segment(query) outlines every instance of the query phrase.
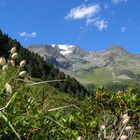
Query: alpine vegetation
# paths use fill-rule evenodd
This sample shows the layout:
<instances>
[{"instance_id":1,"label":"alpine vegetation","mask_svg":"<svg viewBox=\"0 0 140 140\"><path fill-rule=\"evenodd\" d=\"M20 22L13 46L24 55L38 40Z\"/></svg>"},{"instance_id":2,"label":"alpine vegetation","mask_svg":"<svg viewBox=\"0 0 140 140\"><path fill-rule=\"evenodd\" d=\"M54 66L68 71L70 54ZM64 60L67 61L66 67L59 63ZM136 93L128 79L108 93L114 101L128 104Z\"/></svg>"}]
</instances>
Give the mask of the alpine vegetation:
<instances>
[{"instance_id":1,"label":"alpine vegetation","mask_svg":"<svg viewBox=\"0 0 140 140\"><path fill-rule=\"evenodd\" d=\"M140 100L140 96L138 93L137 88L133 86L129 86L127 90L115 92L106 92L103 86L96 87L95 93L89 94L84 93L82 89L80 94L80 83L78 89L79 94L74 95L68 93L75 92L75 90L70 90L69 86L74 88L77 82L73 83L70 77L68 79L68 86L65 86L63 83L65 79L55 79L55 74L53 80L42 80L42 77L37 77L30 73L33 66L30 62L32 61L37 62L36 59L30 60L26 57L29 51L25 51L27 54L21 57L21 53L17 46L12 46L9 52L9 56L3 54L0 57L0 125L1 126L0 133L0 139L24 140L25 139L42 139L46 140L53 139L57 139L62 140L66 139L71 140L75 139L80 140L105 140L103 139L112 140L126 140L134 138L138 140L140 136L140 110L139 106ZM67 89L62 91L55 87L59 85L58 84L62 86ZM39 60L42 64L44 61L38 57ZM47 77L51 75L48 73ZM38 71L33 71L37 73Z\"/></svg>"}]
</instances>

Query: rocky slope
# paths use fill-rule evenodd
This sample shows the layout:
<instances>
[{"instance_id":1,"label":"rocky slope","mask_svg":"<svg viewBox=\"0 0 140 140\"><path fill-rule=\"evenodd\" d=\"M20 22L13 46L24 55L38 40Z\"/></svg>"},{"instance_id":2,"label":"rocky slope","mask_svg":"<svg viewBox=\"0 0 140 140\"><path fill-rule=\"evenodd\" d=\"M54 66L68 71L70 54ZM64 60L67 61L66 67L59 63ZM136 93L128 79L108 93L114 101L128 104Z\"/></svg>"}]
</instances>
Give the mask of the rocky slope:
<instances>
[{"instance_id":1,"label":"rocky slope","mask_svg":"<svg viewBox=\"0 0 140 140\"><path fill-rule=\"evenodd\" d=\"M125 50L122 48L117 46L113 46L103 51L85 51L79 48L72 45L62 44L64 45L35 45L29 46L29 50L39 54L40 55L47 61L53 64L57 67L64 71L64 72L73 76L77 78L81 83L86 84L104 84L110 82L132 82L138 80L140 76L140 55L134 55L129 53Z\"/></svg>"}]
</instances>

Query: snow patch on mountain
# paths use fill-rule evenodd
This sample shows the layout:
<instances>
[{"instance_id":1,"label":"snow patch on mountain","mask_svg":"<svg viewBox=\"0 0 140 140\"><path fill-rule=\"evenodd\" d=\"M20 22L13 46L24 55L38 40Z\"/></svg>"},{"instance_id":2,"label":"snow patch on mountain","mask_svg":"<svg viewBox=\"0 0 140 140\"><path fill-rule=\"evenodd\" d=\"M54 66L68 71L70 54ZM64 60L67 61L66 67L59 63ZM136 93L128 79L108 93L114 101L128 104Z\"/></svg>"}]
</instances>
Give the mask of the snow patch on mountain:
<instances>
[{"instance_id":1,"label":"snow patch on mountain","mask_svg":"<svg viewBox=\"0 0 140 140\"><path fill-rule=\"evenodd\" d=\"M54 48L56 45L54 44L50 45Z\"/></svg>"},{"instance_id":2,"label":"snow patch on mountain","mask_svg":"<svg viewBox=\"0 0 140 140\"><path fill-rule=\"evenodd\" d=\"M58 46L57 44L58 48L62 51L59 52L63 55L66 55L72 53L72 49L74 46L73 45L63 44L64 45L59 44Z\"/></svg>"}]
</instances>

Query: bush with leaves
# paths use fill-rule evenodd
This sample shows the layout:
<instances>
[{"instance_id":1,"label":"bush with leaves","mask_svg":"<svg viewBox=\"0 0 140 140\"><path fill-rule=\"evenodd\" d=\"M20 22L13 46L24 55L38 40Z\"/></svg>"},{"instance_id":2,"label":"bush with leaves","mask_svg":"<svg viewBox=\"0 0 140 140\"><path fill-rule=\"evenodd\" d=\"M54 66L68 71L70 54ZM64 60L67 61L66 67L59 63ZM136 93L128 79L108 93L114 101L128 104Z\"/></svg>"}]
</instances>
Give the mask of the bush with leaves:
<instances>
[{"instance_id":1,"label":"bush with leaves","mask_svg":"<svg viewBox=\"0 0 140 140\"><path fill-rule=\"evenodd\" d=\"M41 108L42 102L42 97L38 94L40 94L39 90L32 86L32 88L31 88L27 86L27 82L30 82L28 76L27 72L24 69L25 64L26 66L26 62L25 60L21 61L19 65L16 65L17 61L18 53L17 54L16 49L15 47L11 49L9 59L7 60L3 57L0 58L1 71L0 78L0 128L1 126L0 133L0 139L16 139L16 138L20 139L29 138L33 135L36 136L43 123L43 115L41 111L39 111L40 106Z\"/></svg>"},{"instance_id":2,"label":"bush with leaves","mask_svg":"<svg viewBox=\"0 0 140 140\"><path fill-rule=\"evenodd\" d=\"M0 139L6 139L10 140L19 139L28 139L26 140L34 139L38 140L39 139L50 140L48 139L61 140L102 140L106 139L109 140L118 139L125 140L133 137L140 138L140 96L137 92L136 88L132 87L129 87L128 90L109 93L105 92L103 87L98 88L95 95L86 98L82 101L80 101L62 93L60 93L51 87L50 91L50 86L46 84L49 81L45 81L33 82L37 81L29 76L28 77L28 72L25 71L24 66L26 65L26 61L24 60L19 63L17 62L18 53L16 52L16 48L12 48L10 52L10 56L7 60L3 57L0 58L0 65L1 69L0 76L0 125Z\"/></svg>"}]
</instances>

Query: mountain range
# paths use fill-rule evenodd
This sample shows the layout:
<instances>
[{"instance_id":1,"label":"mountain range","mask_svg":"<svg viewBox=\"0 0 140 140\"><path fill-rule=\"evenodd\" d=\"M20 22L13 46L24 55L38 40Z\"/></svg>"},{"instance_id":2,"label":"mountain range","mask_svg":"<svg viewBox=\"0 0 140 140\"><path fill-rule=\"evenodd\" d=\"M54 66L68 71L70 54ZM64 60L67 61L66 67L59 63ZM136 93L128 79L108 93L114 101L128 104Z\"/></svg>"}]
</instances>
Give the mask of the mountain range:
<instances>
[{"instance_id":1,"label":"mountain range","mask_svg":"<svg viewBox=\"0 0 140 140\"><path fill-rule=\"evenodd\" d=\"M29 50L34 52L38 54L42 57L43 57L45 61L50 63L64 72L74 77L80 82L85 85L92 84L96 85L100 84L115 83L132 83L137 82L139 81L140 73L140 55L138 54L132 54L128 52L122 48L118 46L114 45L107 49L102 51L86 51L80 48L73 45L65 44L61 44L57 45L53 44L54 45L32 45L28 47Z\"/></svg>"}]
</instances>

